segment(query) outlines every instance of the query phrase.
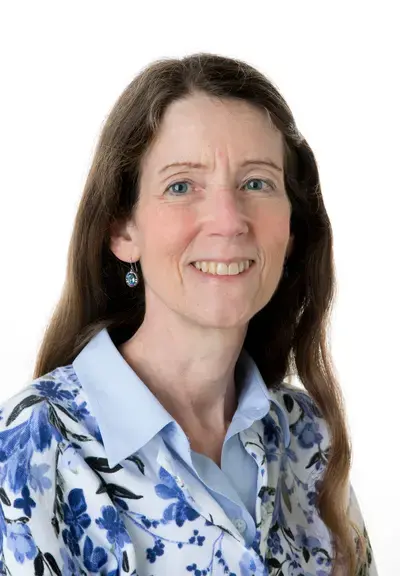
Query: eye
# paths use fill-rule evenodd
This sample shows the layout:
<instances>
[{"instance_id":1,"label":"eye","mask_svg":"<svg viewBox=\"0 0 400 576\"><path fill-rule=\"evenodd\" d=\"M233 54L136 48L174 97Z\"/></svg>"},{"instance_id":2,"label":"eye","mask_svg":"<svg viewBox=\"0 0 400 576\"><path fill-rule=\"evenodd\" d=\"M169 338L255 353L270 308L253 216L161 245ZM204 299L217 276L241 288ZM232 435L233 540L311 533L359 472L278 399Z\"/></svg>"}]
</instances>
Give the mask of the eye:
<instances>
[{"instance_id":1,"label":"eye","mask_svg":"<svg viewBox=\"0 0 400 576\"><path fill-rule=\"evenodd\" d=\"M177 181L177 182L170 184L164 192L177 196L181 196L186 195L189 191L189 187L192 182L186 181ZM251 186L250 190L255 191L262 191L275 190L276 186L274 182L270 180L266 180L257 178L251 178L244 183L244 187L250 183L258 183L262 186L258 187ZM266 185L263 187L262 185Z\"/></svg>"},{"instance_id":2,"label":"eye","mask_svg":"<svg viewBox=\"0 0 400 576\"><path fill-rule=\"evenodd\" d=\"M187 181L179 181L174 183L167 187L168 188L164 191L175 196L184 195L187 193L189 184L191 184Z\"/></svg>"},{"instance_id":3,"label":"eye","mask_svg":"<svg viewBox=\"0 0 400 576\"><path fill-rule=\"evenodd\" d=\"M270 189L275 190L276 186L274 182L270 180L266 180L257 178L251 178L244 183L244 187L250 183L259 183L263 183L267 186L263 188L261 187L257 188L252 186L249 190L256 191L261 191Z\"/></svg>"}]
</instances>

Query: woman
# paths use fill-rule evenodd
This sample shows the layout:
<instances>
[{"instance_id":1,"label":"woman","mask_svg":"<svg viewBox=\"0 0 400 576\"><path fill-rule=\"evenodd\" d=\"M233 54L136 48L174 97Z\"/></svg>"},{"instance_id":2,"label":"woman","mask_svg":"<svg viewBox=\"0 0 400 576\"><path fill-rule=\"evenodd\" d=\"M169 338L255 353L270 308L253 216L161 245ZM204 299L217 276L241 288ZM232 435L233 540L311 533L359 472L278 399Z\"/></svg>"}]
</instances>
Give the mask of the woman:
<instances>
[{"instance_id":1,"label":"woman","mask_svg":"<svg viewBox=\"0 0 400 576\"><path fill-rule=\"evenodd\" d=\"M105 123L78 211L70 247L66 284L40 350L32 384L3 405L0 437L2 574L151 575L178 574L281 575L376 574L365 525L349 482L350 448L340 389L334 376L326 340L328 317L334 291L331 227L321 195L317 166L312 151L296 126L287 104L269 80L244 62L204 53L177 60L160 60L147 68L125 89ZM296 372L305 389L293 386L283 379Z\"/></svg>"}]
</instances>

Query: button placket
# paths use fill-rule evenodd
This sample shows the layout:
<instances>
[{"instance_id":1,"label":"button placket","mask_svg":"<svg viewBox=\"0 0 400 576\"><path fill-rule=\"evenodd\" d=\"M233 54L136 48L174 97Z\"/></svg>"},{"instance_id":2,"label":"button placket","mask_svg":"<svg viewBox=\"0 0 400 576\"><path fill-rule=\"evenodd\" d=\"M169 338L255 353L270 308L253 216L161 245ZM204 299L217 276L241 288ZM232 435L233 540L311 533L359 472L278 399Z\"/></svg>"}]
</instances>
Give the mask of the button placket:
<instances>
[{"instance_id":1,"label":"button placket","mask_svg":"<svg viewBox=\"0 0 400 576\"><path fill-rule=\"evenodd\" d=\"M275 506L275 497L280 475L281 458L285 449L283 441L283 434L280 435L280 439L279 446L276 451L276 458L271 459L268 463L266 456L267 447L264 427L265 423L260 421L262 429L257 435L259 445L261 439L263 457L260 462L260 465L257 490L256 513L257 528L260 532L259 548L259 552L262 558L265 558L268 550L267 542ZM281 429L279 419L277 415L276 410L272 409L266 418L271 418L276 426Z\"/></svg>"},{"instance_id":2,"label":"button placket","mask_svg":"<svg viewBox=\"0 0 400 576\"><path fill-rule=\"evenodd\" d=\"M200 481L201 490L195 490L192 496L191 489L182 477L186 475L186 471L182 470L180 475L174 461L167 451L160 446L157 458L158 464L164 468L174 479L178 486L182 491L187 501L204 519L218 527L233 533L235 538L242 540L243 536L221 506L208 492L202 485ZM187 471L187 476L191 475ZM193 481L197 482L194 477Z\"/></svg>"},{"instance_id":3,"label":"button placket","mask_svg":"<svg viewBox=\"0 0 400 576\"><path fill-rule=\"evenodd\" d=\"M200 513L198 506L188 490L186 485L179 474L177 472L175 464L169 454L160 447L158 454L157 459L158 464L164 468L174 479L176 483L179 488L184 494L189 503Z\"/></svg>"},{"instance_id":4,"label":"button placket","mask_svg":"<svg viewBox=\"0 0 400 576\"><path fill-rule=\"evenodd\" d=\"M268 485L271 463L267 464L264 441L264 422L261 420L254 423L253 426L240 433L240 437L244 447L249 454L254 459L258 466L257 489L255 512L256 530L260 531L260 536L262 540L268 532L272 517L272 509L267 518L265 515L265 507L262 503L262 496ZM261 541L261 550L265 546Z\"/></svg>"}]
</instances>

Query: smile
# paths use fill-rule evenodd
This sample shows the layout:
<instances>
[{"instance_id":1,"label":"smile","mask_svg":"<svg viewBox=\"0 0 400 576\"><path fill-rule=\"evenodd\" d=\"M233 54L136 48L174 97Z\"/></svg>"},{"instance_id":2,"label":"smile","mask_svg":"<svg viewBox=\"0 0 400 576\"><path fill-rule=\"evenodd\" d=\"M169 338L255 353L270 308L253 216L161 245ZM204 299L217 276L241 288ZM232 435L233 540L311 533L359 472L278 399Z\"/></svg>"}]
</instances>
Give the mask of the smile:
<instances>
[{"instance_id":1,"label":"smile","mask_svg":"<svg viewBox=\"0 0 400 576\"><path fill-rule=\"evenodd\" d=\"M197 261L192 263L192 267L193 266L203 273L220 276L233 276L238 275L244 272L250 268L254 262L253 260L244 260L239 262L232 262L228 263L211 261Z\"/></svg>"}]
</instances>

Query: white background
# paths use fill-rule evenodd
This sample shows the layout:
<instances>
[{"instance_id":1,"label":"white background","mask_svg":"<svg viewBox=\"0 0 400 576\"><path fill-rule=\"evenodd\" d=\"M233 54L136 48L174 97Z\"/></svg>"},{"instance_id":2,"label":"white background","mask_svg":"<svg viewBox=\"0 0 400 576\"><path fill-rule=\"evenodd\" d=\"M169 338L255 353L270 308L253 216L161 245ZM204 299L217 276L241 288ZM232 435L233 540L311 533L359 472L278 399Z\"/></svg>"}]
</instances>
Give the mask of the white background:
<instances>
[{"instance_id":1,"label":"white background","mask_svg":"<svg viewBox=\"0 0 400 576\"><path fill-rule=\"evenodd\" d=\"M0 5L0 207L1 364L3 372L0 390L1 402L29 382L42 333L60 293L65 274L66 254L75 214L100 128L115 100L139 70L154 59L166 56L181 56L201 50L245 59L275 81L292 109L299 128L314 149L320 170L324 198L334 231L334 246L339 288L332 328L333 355L345 396L354 452L352 479L370 533L380 576L399 574L399 556L395 539L399 512L398 439L400 378L397 368L399 336L399 165L399 58L400 48L396 2L267 2L151 2L147 3L114 1L14 2Z\"/></svg>"}]
</instances>

